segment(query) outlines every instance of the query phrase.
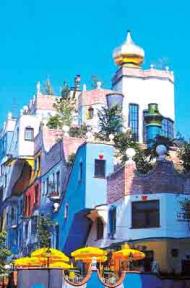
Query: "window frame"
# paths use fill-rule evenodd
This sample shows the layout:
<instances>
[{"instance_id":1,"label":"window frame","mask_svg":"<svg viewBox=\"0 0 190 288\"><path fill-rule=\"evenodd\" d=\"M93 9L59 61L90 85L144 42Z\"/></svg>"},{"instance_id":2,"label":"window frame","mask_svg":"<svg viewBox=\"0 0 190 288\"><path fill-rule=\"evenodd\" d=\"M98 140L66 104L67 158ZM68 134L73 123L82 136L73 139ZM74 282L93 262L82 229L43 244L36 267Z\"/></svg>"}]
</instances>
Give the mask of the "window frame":
<instances>
[{"instance_id":1,"label":"window frame","mask_svg":"<svg viewBox=\"0 0 190 288\"><path fill-rule=\"evenodd\" d=\"M137 201L132 201L131 204L131 228L134 229L144 229L155 228L159 228L160 226L160 202L157 198L156 200ZM139 211L138 213L138 208L133 206L140 204L146 204L149 203L155 203L157 207L156 209L152 208L153 209L139 209L140 213ZM146 225L144 225L144 223L141 225L138 224L140 223L139 221L137 225L137 221L134 217L134 215L137 215L137 213L142 214L145 218ZM155 214L155 212L159 214L155 216L158 218L155 218L155 224L147 224L150 218L151 220L153 216L152 213L154 212ZM141 218L142 220L142 217Z\"/></svg>"},{"instance_id":2,"label":"window frame","mask_svg":"<svg viewBox=\"0 0 190 288\"><path fill-rule=\"evenodd\" d=\"M28 127L25 127L24 134L24 140L27 141L32 141L30 142L34 141L34 128L30 126L26 126ZM28 137L27 132L28 134L30 129L31 136L30 134L31 137Z\"/></svg>"},{"instance_id":3,"label":"window frame","mask_svg":"<svg viewBox=\"0 0 190 288\"><path fill-rule=\"evenodd\" d=\"M106 160L104 159L94 159L94 177L96 178L100 178L105 179L106 177ZM98 163L100 163L104 164L103 167L97 168ZM97 170L100 170L98 171L102 170L100 174L100 171L98 174ZM103 170L103 174L102 172Z\"/></svg>"},{"instance_id":4,"label":"window frame","mask_svg":"<svg viewBox=\"0 0 190 288\"><path fill-rule=\"evenodd\" d=\"M129 108L128 113L128 125L131 129L132 134L132 138L136 141L139 141L139 104L135 103L129 103L128 110Z\"/></svg>"}]
</instances>

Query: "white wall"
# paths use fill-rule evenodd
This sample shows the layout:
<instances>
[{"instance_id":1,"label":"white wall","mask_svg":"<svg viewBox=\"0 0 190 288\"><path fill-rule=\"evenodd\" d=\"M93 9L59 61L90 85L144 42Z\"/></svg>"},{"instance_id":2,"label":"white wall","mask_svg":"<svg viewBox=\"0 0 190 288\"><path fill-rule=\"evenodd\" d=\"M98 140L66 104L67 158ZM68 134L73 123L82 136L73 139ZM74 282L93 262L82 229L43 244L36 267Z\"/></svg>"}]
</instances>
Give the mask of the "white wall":
<instances>
[{"instance_id":1,"label":"white wall","mask_svg":"<svg viewBox=\"0 0 190 288\"><path fill-rule=\"evenodd\" d=\"M143 114L143 110L147 109L149 103L157 103L159 108L160 113L165 117L170 118L175 121L174 96L174 84L166 78L147 77L141 78L135 77L135 75L129 77L125 74L119 81L116 85L113 86L113 90L119 91L124 94L123 109L123 113L125 117L125 123L128 128L128 109L129 103L134 103L139 104L139 132L140 130L139 138L139 142L143 142L143 123L142 118ZM135 73L135 69L132 69L134 75ZM138 69L136 69L136 73L139 74Z\"/></svg>"},{"instance_id":2,"label":"white wall","mask_svg":"<svg viewBox=\"0 0 190 288\"><path fill-rule=\"evenodd\" d=\"M181 211L181 207L180 202L187 198L190 200L190 195L177 195L170 193L162 193L158 194L148 194L148 200L160 200L160 227L155 228L133 229L132 226L131 203L133 201L142 201L141 195L126 196L123 199L111 204L117 207L116 233L113 241L108 236L109 229L108 216L104 215L105 228L104 235L104 239L96 241L95 237L96 233L96 227L97 226L93 225L88 238L87 245L93 245L102 247L110 245L111 243L115 243L124 241L141 239L152 238L157 238L161 237L164 238L168 237L179 238L185 238L189 237L190 233L189 227L187 222L179 221L177 218L177 213ZM109 205L107 210L109 210Z\"/></svg>"},{"instance_id":3,"label":"white wall","mask_svg":"<svg viewBox=\"0 0 190 288\"><path fill-rule=\"evenodd\" d=\"M19 120L19 141L18 152L18 156L33 156L34 154L34 141L29 141L25 140L25 135L24 137L25 129L26 127L30 127L34 128L34 137L38 134L39 130L40 121L39 120L35 115L22 115Z\"/></svg>"}]
</instances>

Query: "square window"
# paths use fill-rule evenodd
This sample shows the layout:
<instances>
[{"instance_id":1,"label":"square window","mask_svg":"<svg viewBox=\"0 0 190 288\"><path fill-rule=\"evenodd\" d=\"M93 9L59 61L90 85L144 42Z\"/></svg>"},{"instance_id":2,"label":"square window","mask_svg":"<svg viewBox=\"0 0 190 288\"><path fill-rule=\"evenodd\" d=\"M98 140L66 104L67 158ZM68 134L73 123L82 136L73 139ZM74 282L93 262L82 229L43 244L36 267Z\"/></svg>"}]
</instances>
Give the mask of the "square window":
<instances>
[{"instance_id":1,"label":"square window","mask_svg":"<svg viewBox=\"0 0 190 288\"><path fill-rule=\"evenodd\" d=\"M34 139L34 129L31 127L27 127L25 128L25 132L24 136L25 140L29 141L33 141Z\"/></svg>"},{"instance_id":2,"label":"square window","mask_svg":"<svg viewBox=\"0 0 190 288\"><path fill-rule=\"evenodd\" d=\"M105 178L105 174L106 162L105 160L101 160L95 159L95 169L94 176L100 178Z\"/></svg>"},{"instance_id":3,"label":"square window","mask_svg":"<svg viewBox=\"0 0 190 288\"><path fill-rule=\"evenodd\" d=\"M159 201L157 200L152 200L150 201L138 201L132 202L132 228L146 228L159 227L160 223Z\"/></svg>"}]
</instances>

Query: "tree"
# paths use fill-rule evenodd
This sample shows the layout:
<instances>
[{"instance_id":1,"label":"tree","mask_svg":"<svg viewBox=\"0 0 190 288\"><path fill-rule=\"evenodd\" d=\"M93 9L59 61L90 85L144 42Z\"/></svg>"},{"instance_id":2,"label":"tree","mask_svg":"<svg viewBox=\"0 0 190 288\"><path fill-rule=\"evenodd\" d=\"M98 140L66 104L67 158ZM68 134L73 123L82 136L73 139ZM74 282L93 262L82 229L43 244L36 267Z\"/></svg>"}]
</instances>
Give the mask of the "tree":
<instances>
[{"instance_id":1,"label":"tree","mask_svg":"<svg viewBox=\"0 0 190 288\"><path fill-rule=\"evenodd\" d=\"M122 120L121 109L116 105L111 108L107 108L103 107L102 108L98 113L100 130L96 136L98 138L101 140L109 141L109 135L111 134L115 135L121 131L122 125Z\"/></svg>"},{"instance_id":2,"label":"tree","mask_svg":"<svg viewBox=\"0 0 190 288\"><path fill-rule=\"evenodd\" d=\"M84 124L78 127L71 127L69 133L71 137L76 137L80 138L86 136L86 134L88 130L87 126L88 125Z\"/></svg>"},{"instance_id":3,"label":"tree","mask_svg":"<svg viewBox=\"0 0 190 288\"><path fill-rule=\"evenodd\" d=\"M131 133L131 131L126 131L128 132L117 134L114 138L115 148L117 149L118 153L118 155L121 159L121 163L123 163L123 164L127 161L127 157L126 152L127 148L134 148L136 152L136 155L134 156L134 160L136 164L137 170L139 172L143 174L145 174L152 169L152 165L150 159L146 154L144 149L142 149L138 143L133 140Z\"/></svg>"},{"instance_id":4,"label":"tree","mask_svg":"<svg viewBox=\"0 0 190 288\"><path fill-rule=\"evenodd\" d=\"M175 145L176 147L174 140L161 135L157 135L153 141L151 147L147 148L145 151L145 155L150 157L150 159L153 159L157 157L156 149L158 145L164 145L167 149L168 152L169 150L169 148Z\"/></svg>"},{"instance_id":5,"label":"tree","mask_svg":"<svg viewBox=\"0 0 190 288\"><path fill-rule=\"evenodd\" d=\"M182 162L183 168L185 173L189 173L190 171L190 143L184 142L184 143L179 150L179 154L178 152L179 157Z\"/></svg>"},{"instance_id":6,"label":"tree","mask_svg":"<svg viewBox=\"0 0 190 288\"><path fill-rule=\"evenodd\" d=\"M51 83L49 79L47 79L44 85L43 93L46 95L54 95L54 93Z\"/></svg>"},{"instance_id":7,"label":"tree","mask_svg":"<svg viewBox=\"0 0 190 288\"><path fill-rule=\"evenodd\" d=\"M70 91L71 91L69 86L64 80L63 87L61 89L61 97L65 99L69 97Z\"/></svg>"},{"instance_id":8,"label":"tree","mask_svg":"<svg viewBox=\"0 0 190 288\"><path fill-rule=\"evenodd\" d=\"M48 121L47 126L51 129L58 129L56 128L62 129L64 125L70 126L72 122L73 118L74 103L69 99L67 98L58 98L60 99L56 99L56 101L54 104L54 108L55 108L57 112L56 115L50 117Z\"/></svg>"},{"instance_id":9,"label":"tree","mask_svg":"<svg viewBox=\"0 0 190 288\"><path fill-rule=\"evenodd\" d=\"M40 248L45 247L49 247L50 245L51 230L53 226L53 222L51 220L48 216L39 216L38 220L37 231L37 235L39 246Z\"/></svg>"},{"instance_id":10,"label":"tree","mask_svg":"<svg viewBox=\"0 0 190 288\"><path fill-rule=\"evenodd\" d=\"M5 267L7 257L11 255L11 253L6 247L6 232L4 231L2 232L0 232L0 274L6 273L5 272L5 270L4 265Z\"/></svg>"}]
</instances>

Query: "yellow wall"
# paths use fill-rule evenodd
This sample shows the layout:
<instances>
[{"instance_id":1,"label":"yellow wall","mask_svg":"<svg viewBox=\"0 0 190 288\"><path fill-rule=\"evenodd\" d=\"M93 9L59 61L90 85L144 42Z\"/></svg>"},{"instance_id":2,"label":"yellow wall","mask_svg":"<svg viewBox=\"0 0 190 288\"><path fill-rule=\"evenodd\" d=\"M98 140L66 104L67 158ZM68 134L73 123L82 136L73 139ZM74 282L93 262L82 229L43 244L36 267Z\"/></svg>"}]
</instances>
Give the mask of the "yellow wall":
<instances>
[{"instance_id":1,"label":"yellow wall","mask_svg":"<svg viewBox=\"0 0 190 288\"><path fill-rule=\"evenodd\" d=\"M163 272L170 272L175 271L175 273L180 273L181 271L181 263L182 259L185 259L187 254L190 254L190 239L164 239L162 240L141 241L135 241L135 246L146 246L146 250L150 250L154 251L154 259L159 263L160 271ZM178 257L172 257L171 253L171 249L178 249L179 251Z\"/></svg>"}]
</instances>

